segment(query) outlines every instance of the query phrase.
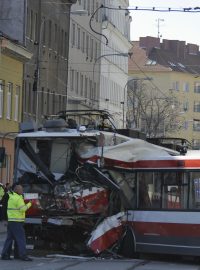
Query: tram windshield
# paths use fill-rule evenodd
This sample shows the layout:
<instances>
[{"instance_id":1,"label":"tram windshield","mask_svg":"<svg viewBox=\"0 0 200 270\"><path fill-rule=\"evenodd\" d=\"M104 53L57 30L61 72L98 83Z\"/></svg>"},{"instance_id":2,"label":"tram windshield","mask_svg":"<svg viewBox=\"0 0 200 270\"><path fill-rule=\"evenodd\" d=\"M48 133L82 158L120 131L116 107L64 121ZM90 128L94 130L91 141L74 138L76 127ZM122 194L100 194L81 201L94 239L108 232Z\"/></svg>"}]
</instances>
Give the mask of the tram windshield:
<instances>
[{"instance_id":1,"label":"tram windshield","mask_svg":"<svg viewBox=\"0 0 200 270\"><path fill-rule=\"evenodd\" d=\"M174 172L152 172L137 172L137 195L137 209L177 209L181 210L192 209L200 209L200 172L193 171L181 172L182 171Z\"/></svg>"}]
</instances>

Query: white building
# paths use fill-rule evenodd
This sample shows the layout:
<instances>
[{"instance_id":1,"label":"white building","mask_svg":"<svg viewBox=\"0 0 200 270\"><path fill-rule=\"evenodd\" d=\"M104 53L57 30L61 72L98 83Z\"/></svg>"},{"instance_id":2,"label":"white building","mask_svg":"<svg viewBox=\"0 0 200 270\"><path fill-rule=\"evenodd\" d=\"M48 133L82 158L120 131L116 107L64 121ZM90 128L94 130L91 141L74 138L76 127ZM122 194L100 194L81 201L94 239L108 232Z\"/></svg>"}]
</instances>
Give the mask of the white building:
<instances>
[{"instance_id":1,"label":"white building","mask_svg":"<svg viewBox=\"0 0 200 270\"><path fill-rule=\"evenodd\" d=\"M128 78L128 53L131 46L129 41L130 33L130 18L128 10L129 0L80 0L73 6L72 10L87 10L87 16L79 16L71 14L71 30L70 35L69 58L68 103L67 105L68 109L106 109L113 115L117 128L123 128L123 115L125 115L126 107L126 85ZM118 7L121 6L121 11Z\"/></svg>"},{"instance_id":2,"label":"white building","mask_svg":"<svg viewBox=\"0 0 200 270\"><path fill-rule=\"evenodd\" d=\"M126 93L127 89L126 85L128 80L128 53L131 47L130 40L130 24L131 20L128 9L129 1L125 0L105 0L103 4L107 7L114 9L109 9L105 8L103 12L102 23L102 34L105 35L101 37L101 55L106 55L103 57L101 57L100 80L100 88L99 105L100 109L107 109L114 117L117 128L121 128L125 127L126 103ZM106 46L106 40L104 36L108 37L107 38L108 43ZM120 11L119 7L123 8Z\"/></svg>"}]
</instances>

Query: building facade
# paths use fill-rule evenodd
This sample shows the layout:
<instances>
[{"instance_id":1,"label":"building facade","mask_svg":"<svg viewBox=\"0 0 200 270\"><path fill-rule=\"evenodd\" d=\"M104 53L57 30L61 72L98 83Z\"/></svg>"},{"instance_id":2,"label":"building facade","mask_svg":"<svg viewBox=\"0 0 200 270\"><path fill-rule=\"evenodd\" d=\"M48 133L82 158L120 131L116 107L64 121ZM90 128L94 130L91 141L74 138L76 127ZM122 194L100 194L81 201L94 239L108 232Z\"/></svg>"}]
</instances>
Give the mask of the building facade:
<instances>
[{"instance_id":1,"label":"building facade","mask_svg":"<svg viewBox=\"0 0 200 270\"><path fill-rule=\"evenodd\" d=\"M98 96L99 86L100 70L100 66L95 64L96 59L101 55L101 41L98 35L90 29L90 24L91 16L94 14L95 10L99 8L102 3L101 0L88 1L88 0L83 1L77 1L77 3L72 6L72 10L70 26L69 59L69 69L68 92L68 96L67 109L91 109L95 108L98 109ZM93 26L97 32L101 32L101 9L91 22ZM87 12L82 16L77 15L72 12L76 10L83 10Z\"/></svg>"},{"instance_id":2,"label":"building facade","mask_svg":"<svg viewBox=\"0 0 200 270\"><path fill-rule=\"evenodd\" d=\"M123 119L124 97L126 94L126 85L128 77L128 53L131 46L129 41L130 25L130 18L128 10L129 1L120 1L98 0L99 1L80 0L71 8L78 10L82 9L87 11L87 16L81 16L71 15L71 29L70 38L69 61L68 108L73 109L106 109L113 116L118 128L123 127ZM122 6L122 11L117 7Z\"/></svg>"},{"instance_id":3,"label":"building facade","mask_svg":"<svg viewBox=\"0 0 200 270\"><path fill-rule=\"evenodd\" d=\"M16 134L19 130L19 123L21 122L22 112L23 83L24 63L32 58L32 54L26 49L7 37L1 35L0 40L0 136L1 146L6 147L6 159L1 169L0 182L12 182L12 176L14 156L14 138Z\"/></svg>"},{"instance_id":4,"label":"building facade","mask_svg":"<svg viewBox=\"0 0 200 270\"><path fill-rule=\"evenodd\" d=\"M99 102L99 106L101 109L105 109L109 111L113 117L117 128L126 128L124 116L127 110L126 104L128 73L128 58L132 55L128 53L131 47L130 38L130 26L131 18L128 11L129 1L123 1L119 0L115 1L107 0L104 3L105 7L110 7L109 9L105 8L103 11L102 20L102 32L103 36L101 36L101 55L104 56L99 59L100 63L100 81ZM106 41L105 37L107 37L107 45Z\"/></svg>"},{"instance_id":5,"label":"building facade","mask_svg":"<svg viewBox=\"0 0 200 270\"><path fill-rule=\"evenodd\" d=\"M195 148L200 148L200 112L199 108L200 101L199 90L200 82L199 78L200 70L199 68L200 64L200 56L199 47L194 44L188 44L184 41L172 40L167 40L165 39L161 42L159 38L149 37L142 37L139 42L133 42L133 46L131 50L133 53L133 61L129 60L129 79L134 81L134 77L137 80L147 78L151 78L151 81L146 83L147 88L152 89L154 88L161 92L163 97L170 97L174 96L179 103L171 104L172 107L177 106L179 107L179 115L177 119L181 124L180 129L174 129L174 132L165 132L164 126L159 136L176 137L184 138L190 141Z\"/></svg>"},{"instance_id":6,"label":"building facade","mask_svg":"<svg viewBox=\"0 0 200 270\"><path fill-rule=\"evenodd\" d=\"M37 123L41 122L45 115L54 114L59 111L66 109L67 96L68 66L68 55L70 12L71 6L77 0L52 0L48 1L36 0L3 0L0 4L0 16L1 20L0 31L10 36L14 39L23 44L33 53L33 57L31 61L25 65L24 78L23 113L23 120L34 119ZM10 18L3 20L5 16L10 16Z\"/></svg>"}]
</instances>

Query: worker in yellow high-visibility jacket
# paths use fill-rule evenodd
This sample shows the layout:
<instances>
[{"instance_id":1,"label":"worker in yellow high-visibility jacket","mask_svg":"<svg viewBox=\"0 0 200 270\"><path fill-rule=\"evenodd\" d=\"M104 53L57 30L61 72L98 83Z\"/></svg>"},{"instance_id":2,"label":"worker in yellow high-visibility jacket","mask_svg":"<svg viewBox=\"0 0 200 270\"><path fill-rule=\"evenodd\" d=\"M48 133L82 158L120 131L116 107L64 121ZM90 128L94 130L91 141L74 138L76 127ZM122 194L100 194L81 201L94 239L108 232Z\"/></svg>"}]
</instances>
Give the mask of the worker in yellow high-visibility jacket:
<instances>
[{"instance_id":1,"label":"worker in yellow high-visibility jacket","mask_svg":"<svg viewBox=\"0 0 200 270\"><path fill-rule=\"evenodd\" d=\"M7 231L7 237L2 251L1 258L4 260L9 260L10 256L11 248L13 240L15 240L17 246L18 252L18 259L19 259L27 261L31 261L32 259L27 256L26 249L26 240L25 233L23 225L25 220L25 213L31 206L31 202L25 204L23 197L23 188L21 185L17 185L13 188L13 192L8 192L9 195L7 211L8 220Z\"/></svg>"},{"instance_id":2,"label":"worker in yellow high-visibility jacket","mask_svg":"<svg viewBox=\"0 0 200 270\"><path fill-rule=\"evenodd\" d=\"M5 193L3 184L1 182L0 185L0 203L2 199L4 194Z\"/></svg>"},{"instance_id":3,"label":"worker in yellow high-visibility jacket","mask_svg":"<svg viewBox=\"0 0 200 270\"><path fill-rule=\"evenodd\" d=\"M0 183L0 221L3 220L2 205L2 200L5 193L4 187L2 183Z\"/></svg>"}]
</instances>

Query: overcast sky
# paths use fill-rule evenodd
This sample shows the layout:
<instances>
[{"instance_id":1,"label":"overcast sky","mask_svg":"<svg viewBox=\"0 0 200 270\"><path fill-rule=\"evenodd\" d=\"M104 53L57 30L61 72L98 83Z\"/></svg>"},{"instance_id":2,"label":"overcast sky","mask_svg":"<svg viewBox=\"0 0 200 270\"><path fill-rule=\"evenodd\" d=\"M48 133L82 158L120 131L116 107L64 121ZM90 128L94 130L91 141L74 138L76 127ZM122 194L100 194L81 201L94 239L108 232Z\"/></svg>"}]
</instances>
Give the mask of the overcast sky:
<instances>
[{"instance_id":1,"label":"overcast sky","mask_svg":"<svg viewBox=\"0 0 200 270\"><path fill-rule=\"evenodd\" d=\"M131 11L132 20L131 27L131 40L137 40L141 37L147 36L151 36L158 37L158 18L159 20L159 31L162 38L167 39L173 39L186 41L186 43L191 43L200 45L200 8L199 13L165 12L137 11ZM161 8L189 8L200 7L200 0L129 0L130 7L135 8L136 6L139 8L150 8L154 7Z\"/></svg>"}]
</instances>

